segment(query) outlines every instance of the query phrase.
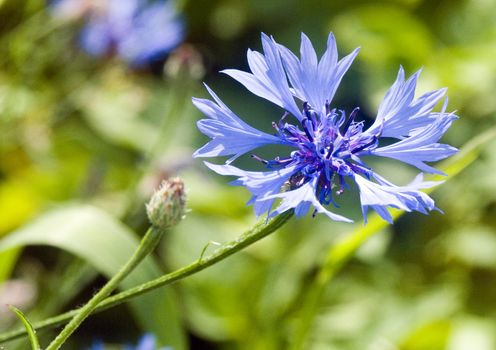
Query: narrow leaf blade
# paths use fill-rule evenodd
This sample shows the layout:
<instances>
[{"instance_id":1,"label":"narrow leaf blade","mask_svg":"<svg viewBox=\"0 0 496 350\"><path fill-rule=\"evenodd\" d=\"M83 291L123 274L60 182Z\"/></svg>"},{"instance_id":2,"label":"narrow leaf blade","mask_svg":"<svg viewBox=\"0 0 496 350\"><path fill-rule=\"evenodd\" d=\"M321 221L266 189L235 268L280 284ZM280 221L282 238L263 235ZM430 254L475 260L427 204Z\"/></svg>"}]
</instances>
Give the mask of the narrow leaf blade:
<instances>
[{"instance_id":1,"label":"narrow leaf blade","mask_svg":"<svg viewBox=\"0 0 496 350\"><path fill-rule=\"evenodd\" d=\"M20 319L27 331L31 347L32 350L41 350L37 336L35 331L25 315L18 309L15 307L11 305L9 305L10 310L12 310L17 316Z\"/></svg>"}]
</instances>

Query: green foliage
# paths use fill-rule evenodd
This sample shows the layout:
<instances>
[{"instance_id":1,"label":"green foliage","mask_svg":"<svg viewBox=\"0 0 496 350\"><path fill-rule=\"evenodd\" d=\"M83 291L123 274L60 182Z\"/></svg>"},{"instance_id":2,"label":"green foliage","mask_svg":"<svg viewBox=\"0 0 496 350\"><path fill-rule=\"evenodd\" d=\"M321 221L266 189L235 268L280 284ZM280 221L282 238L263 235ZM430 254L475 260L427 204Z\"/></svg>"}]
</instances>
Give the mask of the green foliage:
<instances>
[{"instance_id":1,"label":"green foliage","mask_svg":"<svg viewBox=\"0 0 496 350\"><path fill-rule=\"evenodd\" d=\"M0 251L4 251L21 246L32 245L49 245L66 251L84 260L98 271L108 277L112 277L129 258L138 246L138 240L128 229L106 213L94 207L74 205L48 212L29 225L10 234L0 242ZM173 291L164 289L147 294L133 301L130 305L137 320L143 328L156 333L164 343L170 344L179 349L184 348L184 336L179 323L178 314ZM148 258L121 283L121 289L128 289L136 285L152 279L160 275L160 269L152 259Z\"/></svg>"},{"instance_id":2,"label":"green foliage","mask_svg":"<svg viewBox=\"0 0 496 350\"><path fill-rule=\"evenodd\" d=\"M194 149L206 140L194 128L200 114L191 107L190 97L205 94L198 79L206 72L204 79L243 119L270 133L270 121L280 118L280 111L246 95L244 89L216 72L224 68L244 68L246 48L259 49L260 30L296 50L301 30L322 50L328 30L334 31L342 55L361 45L357 63L344 79L336 102L350 110L359 104L365 117L374 118L378 104L401 63L409 73L423 66L418 92L448 86L449 107L460 115L445 140L459 148L496 124L496 32L495 1L359 0L346 1L246 0L179 1L188 22L187 44L155 70L133 71L114 58L92 59L77 46L81 22L54 21L43 0L0 0L0 232L0 301L7 303L19 296L17 305L34 321L82 304L101 284L100 274L108 278L129 256L148 225L143 204L163 177L179 174L185 181L191 210L186 219L165 238L158 255L139 268L121 288L127 288L194 261L209 241L226 242L255 222L245 189L231 187L190 157ZM465 158L451 163L462 173L437 189L433 196L445 214L408 214L398 219L394 226L365 226L374 239L365 246L361 245L321 294L307 344L308 349L493 350L496 346L496 260L496 155L493 135ZM175 349L188 348L186 337L190 336L192 349L287 349L299 324L302 306L312 297L309 288L329 250L356 227L330 222L324 218L304 218L224 262L174 285L139 298L126 307L91 318L74 337L70 348L87 348L93 339L133 343L144 332L154 332L162 345L175 344ZM387 161L373 165L399 183L405 183L417 173ZM0 331L8 330L15 324L11 314L0 309ZM360 222L354 197L342 204ZM22 281L20 292L1 287ZM208 245L207 254L216 246Z\"/></svg>"}]
</instances>

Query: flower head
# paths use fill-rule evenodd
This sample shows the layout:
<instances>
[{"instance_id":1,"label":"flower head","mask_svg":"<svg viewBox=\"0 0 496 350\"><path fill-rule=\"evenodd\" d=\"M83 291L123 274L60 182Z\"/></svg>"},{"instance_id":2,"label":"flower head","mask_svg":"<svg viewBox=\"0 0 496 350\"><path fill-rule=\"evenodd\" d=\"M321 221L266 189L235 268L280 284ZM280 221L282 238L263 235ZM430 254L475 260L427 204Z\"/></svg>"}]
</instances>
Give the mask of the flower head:
<instances>
[{"instance_id":1,"label":"flower head","mask_svg":"<svg viewBox=\"0 0 496 350\"><path fill-rule=\"evenodd\" d=\"M153 226L162 229L168 229L176 225L184 218L186 211L186 196L183 181L179 178L171 178L173 179L164 180L157 191L155 191L146 207L148 217Z\"/></svg>"},{"instance_id":2,"label":"flower head","mask_svg":"<svg viewBox=\"0 0 496 350\"><path fill-rule=\"evenodd\" d=\"M116 53L122 59L134 67L143 66L152 61L161 58L173 49L184 39L184 22L178 15L171 1L165 0L159 0L151 2L144 0L108 0L100 2L94 2L90 0L58 0L53 4L55 14L59 17L73 17L77 14L88 15L88 20L81 34L81 44L84 50L94 56L102 56Z\"/></svg>"},{"instance_id":3,"label":"flower head","mask_svg":"<svg viewBox=\"0 0 496 350\"><path fill-rule=\"evenodd\" d=\"M251 73L237 70L225 70L224 72L245 86L251 92L285 109L281 119L272 123L275 132L270 134L257 130L241 120L207 87L214 101L194 98L193 103L209 118L198 121L199 130L212 140L195 152L194 157L232 156L224 165L204 164L219 174L237 176L233 184L245 186L252 194L251 201L258 216L266 212L272 217L293 208L297 216L305 215L312 205L315 213L322 213L334 220L351 222L348 218L332 212L325 207L336 205L337 197L350 187L348 182L354 182L358 188L364 219L369 208L373 209L385 220L392 222L388 207L425 213L436 208L432 199L420 190L436 184L423 181L421 174L407 186L396 186L379 175L363 161L363 156L377 156L391 158L411 165L427 173L442 173L424 162L439 161L457 152L455 148L438 142L456 117L453 113L446 113L447 98L441 112L433 112L433 107L444 97L445 89L436 90L414 98L416 84L420 71L405 80L405 74L401 66L396 80L386 94L380 106L374 123L368 128L358 118L360 113L358 107L347 113L342 109L333 105L332 100L341 80L358 53L358 48L339 61L334 36L330 33L326 51L319 60L310 40L302 33L300 58L272 38L262 34L263 53L249 50L247 56ZM261 146L276 144L289 146L292 150L283 156L267 160L255 155L251 156L266 165L267 172L245 171L231 165L232 160ZM382 138L395 139L393 143L383 146ZM282 201L273 209L275 199Z\"/></svg>"}]
</instances>

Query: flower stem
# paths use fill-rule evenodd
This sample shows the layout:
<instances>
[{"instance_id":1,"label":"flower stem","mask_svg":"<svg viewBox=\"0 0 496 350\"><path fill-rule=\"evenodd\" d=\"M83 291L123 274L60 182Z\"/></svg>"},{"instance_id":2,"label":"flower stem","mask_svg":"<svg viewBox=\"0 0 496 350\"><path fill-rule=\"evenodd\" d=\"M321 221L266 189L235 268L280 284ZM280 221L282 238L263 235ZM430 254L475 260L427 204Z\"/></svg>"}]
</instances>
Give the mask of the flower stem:
<instances>
[{"instance_id":1,"label":"flower stem","mask_svg":"<svg viewBox=\"0 0 496 350\"><path fill-rule=\"evenodd\" d=\"M100 302L91 312L102 311L109 308L123 303L135 297L163 286L168 285L183 279L188 276L195 274L221 261L235 253L271 234L288 221L293 215L293 211L288 211L267 222L264 218L253 227L242 234L238 238L223 245L212 253L206 256L202 255L199 259L192 263L165 275L140 285L107 298ZM64 323L79 313L83 309L76 309L42 321L33 323L33 328L40 330L56 326ZM0 343L18 338L26 334L25 329L21 328L0 335ZM51 347L46 350L52 350Z\"/></svg>"},{"instance_id":2,"label":"flower stem","mask_svg":"<svg viewBox=\"0 0 496 350\"><path fill-rule=\"evenodd\" d=\"M60 348L68 338L93 311L97 308L98 304L114 291L122 280L131 273L134 269L156 246L165 231L155 227L151 227L144 236L139 246L133 255L121 269L81 308L75 311L71 316L74 316L71 320L58 335L49 345L45 350L56 350Z\"/></svg>"}]
</instances>

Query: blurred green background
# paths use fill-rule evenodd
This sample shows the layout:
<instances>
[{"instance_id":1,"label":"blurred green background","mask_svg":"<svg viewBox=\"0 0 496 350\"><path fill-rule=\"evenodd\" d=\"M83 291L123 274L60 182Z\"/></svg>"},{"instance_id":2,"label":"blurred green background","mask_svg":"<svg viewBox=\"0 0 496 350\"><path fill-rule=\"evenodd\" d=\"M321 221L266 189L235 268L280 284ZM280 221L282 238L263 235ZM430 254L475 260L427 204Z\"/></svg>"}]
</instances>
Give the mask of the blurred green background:
<instances>
[{"instance_id":1,"label":"blurred green background","mask_svg":"<svg viewBox=\"0 0 496 350\"><path fill-rule=\"evenodd\" d=\"M244 204L250 197L245 189L228 186L228 179L213 174L190 154L208 140L195 129L200 113L191 106L191 96L207 96L201 82L205 80L240 117L263 130L270 130L270 122L280 118L281 111L248 93L243 87L217 71L226 68L246 69L246 48L260 49L260 31L273 35L277 41L297 52L301 32L305 32L322 53L329 30L334 32L342 56L361 45L360 54L340 86L334 104L349 110L360 105L365 116L373 118L383 94L394 80L400 64L411 74L423 66L418 93L448 86L449 108L460 116L443 141L459 147L495 124L496 116L496 2L492 0L417 0L357 1L238 0L182 1L177 4L187 21L187 40L159 66L134 72L117 58L99 59L87 56L78 46L77 36L82 23L55 20L42 0L0 0L0 265L0 304L13 303L35 321L82 304L128 256L147 227L143 204L162 178L173 175L183 176L188 190L190 211L186 219L163 240L157 255L138 271L127 287L194 261L208 241L227 242L256 221L252 209ZM304 349L411 350L496 350L496 179L496 142L488 142L478 161L432 193L444 214L408 214L370 239L327 287L305 341ZM89 318L72 338L66 349L85 349L97 338L108 343L134 343L143 332L154 332L161 345L173 345L175 349L288 349L299 326L299 316L309 292L308 287L332 242L362 226L358 203L350 200L349 213L358 220L356 225L337 223L321 217L296 220L265 240L201 273L144 298ZM399 183L407 183L417 171L387 161L374 164L378 171ZM0 306L0 331L19 324L5 306ZM27 349L25 341L6 344L6 349ZM49 331L39 332L44 342L56 333Z\"/></svg>"}]
</instances>

